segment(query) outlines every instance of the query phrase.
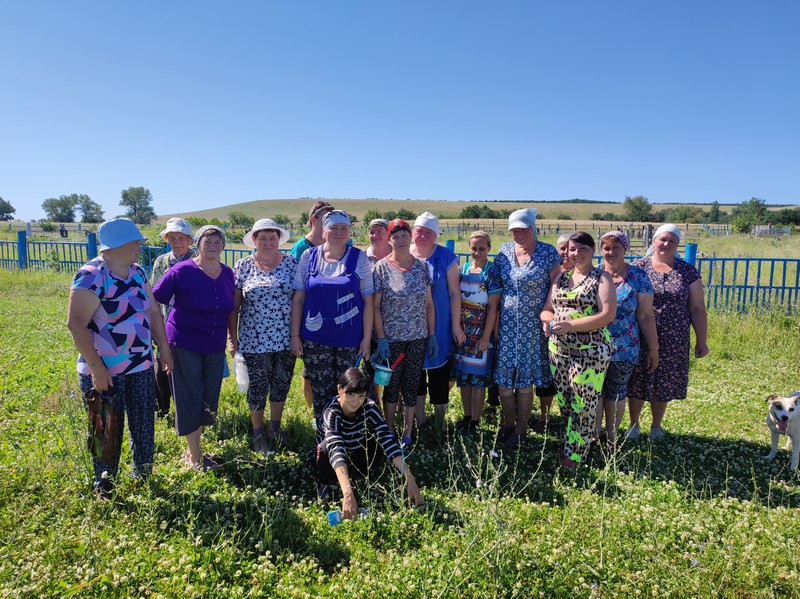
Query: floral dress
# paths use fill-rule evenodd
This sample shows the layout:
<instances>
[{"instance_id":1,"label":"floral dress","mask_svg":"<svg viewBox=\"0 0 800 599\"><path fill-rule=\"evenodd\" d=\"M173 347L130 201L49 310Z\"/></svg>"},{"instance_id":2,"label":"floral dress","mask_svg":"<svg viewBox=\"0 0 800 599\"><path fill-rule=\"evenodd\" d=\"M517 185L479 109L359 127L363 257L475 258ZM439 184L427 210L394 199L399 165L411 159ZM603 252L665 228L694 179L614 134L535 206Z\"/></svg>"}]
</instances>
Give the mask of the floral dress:
<instances>
[{"instance_id":1,"label":"floral dress","mask_svg":"<svg viewBox=\"0 0 800 599\"><path fill-rule=\"evenodd\" d=\"M596 411L601 401L604 378L615 346L607 327L584 332L571 332L560 335L551 334L549 345L551 369L557 391L556 398L566 425L564 451L564 456L578 463L587 456L594 430ZM572 271L563 272L557 281L552 299L554 310L554 322L576 320L599 312L598 289L602 271L599 267L589 272L581 282L570 289L568 285Z\"/></svg>"},{"instance_id":2,"label":"floral dress","mask_svg":"<svg viewBox=\"0 0 800 599\"><path fill-rule=\"evenodd\" d=\"M495 381L499 386L511 389L523 389L530 386L547 387L552 384L546 342L540 318L550 287L550 272L561 263L561 257L553 246L539 241L529 261L521 266L517 261L514 242L506 242L501 248L495 260L500 273L503 292L501 303L499 333L494 373Z\"/></svg>"},{"instance_id":3,"label":"floral dress","mask_svg":"<svg viewBox=\"0 0 800 599\"><path fill-rule=\"evenodd\" d=\"M629 397L646 401L666 402L676 399L683 399L687 396L690 355L690 331L691 319L689 309L689 286L700 278L699 271L683 260L676 258L673 270L666 273L657 272L652 266L652 259L642 259L632 263L646 270L654 290L654 310L659 346L659 367L653 372L648 374L646 364L638 364L633 373L629 386ZM646 339L641 339L641 352L646 353Z\"/></svg>"}]
</instances>

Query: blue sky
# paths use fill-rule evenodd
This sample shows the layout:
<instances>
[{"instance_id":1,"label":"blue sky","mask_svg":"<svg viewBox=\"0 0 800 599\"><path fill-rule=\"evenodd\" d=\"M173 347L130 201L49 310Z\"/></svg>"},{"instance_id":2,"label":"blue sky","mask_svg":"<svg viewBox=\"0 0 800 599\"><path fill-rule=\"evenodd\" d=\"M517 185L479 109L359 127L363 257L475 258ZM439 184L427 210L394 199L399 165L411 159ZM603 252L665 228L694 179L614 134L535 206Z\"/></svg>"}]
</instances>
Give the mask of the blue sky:
<instances>
[{"instance_id":1,"label":"blue sky","mask_svg":"<svg viewBox=\"0 0 800 599\"><path fill-rule=\"evenodd\" d=\"M118 2L0 1L0 195L17 207L17 218L41 218L44 198L83 192L102 205L108 217L120 214L120 191L133 185L150 188L157 213L181 212L259 199L303 197L396 198L470 200L583 198L621 202L626 195L645 195L653 202L742 202L755 195L771 203L800 204L800 4L799 0L747 1L442 1L250 2L160 1Z\"/></svg>"}]
</instances>

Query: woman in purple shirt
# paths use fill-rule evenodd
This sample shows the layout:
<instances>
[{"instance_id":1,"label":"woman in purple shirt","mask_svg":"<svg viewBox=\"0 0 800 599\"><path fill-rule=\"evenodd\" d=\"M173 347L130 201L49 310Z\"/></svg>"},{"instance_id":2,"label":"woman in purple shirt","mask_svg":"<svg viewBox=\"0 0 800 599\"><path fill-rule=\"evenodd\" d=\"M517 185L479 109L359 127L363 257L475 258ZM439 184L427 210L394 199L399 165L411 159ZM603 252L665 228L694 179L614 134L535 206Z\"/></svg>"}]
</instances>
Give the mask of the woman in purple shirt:
<instances>
[{"instance_id":1,"label":"woman in purple shirt","mask_svg":"<svg viewBox=\"0 0 800 599\"><path fill-rule=\"evenodd\" d=\"M186 437L188 448L183 461L196 470L214 469L217 465L209 456L202 455L200 444L203 426L215 424L223 371L227 334L228 318L234 307L234 274L231 268L219 262L226 243L222 229L208 224L197 231L194 239L199 251L196 257L179 263L170 268L153 290L155 298L162 304L174 303L167 322L167 336L174 360L172 380L176 409L176 427L178 435Z\"/></svg>"}]
</instances>

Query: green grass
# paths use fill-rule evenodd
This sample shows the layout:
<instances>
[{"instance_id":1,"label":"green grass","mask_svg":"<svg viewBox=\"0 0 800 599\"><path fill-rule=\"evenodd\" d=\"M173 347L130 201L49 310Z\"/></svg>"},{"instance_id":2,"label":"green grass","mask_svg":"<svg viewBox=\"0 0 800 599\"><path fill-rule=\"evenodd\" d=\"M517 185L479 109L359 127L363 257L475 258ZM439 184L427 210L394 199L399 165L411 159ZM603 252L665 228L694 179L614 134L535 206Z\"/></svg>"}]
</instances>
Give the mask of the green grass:
<instances>
[{"instance_id":1,"label":"green grass","mask_svg":"<svg viewBox=\"0 0 800 599\"><path fill-rule=\"evenodd\" d=\"M74 371L75 352L65 325L68 274L0 272L0 547L0 596L333 597L588 597L647 596L800 597L800 492L785 450L770 464L760 458L768 452L764 396L770 392L786 393L798 388L796 356L800 353L800 319L779 314L711 314L709 358L693 362L688 401L673 403L665 420L667 442L650 445L646 438L624 447L614 459L598 451L575 476L557 469L558 439L529 436L529 445L517 454L492 453L492 427L484 423L480 443L424 437L407 459L420 481L425 503L419 511L407 508L388 478L362 490L371 500L367 519L330 528L315 497L315 484L302 459L312 437L310 416L295 381L285 413L292 442L290 450L262 460L250 451L248 407L230 379L224 383L218 426L208 429L203 442L225 462L217 473L201 475L182 469L177 462L183 446L165 422L157 422L155 471L148 484L135 486L126 473L131 461L126 448L114 505L95 503L90 489L91 465L83 445L84 417ZM461 416L455 391L448 412L451 421Z\"/></svg>"}]
</instances>

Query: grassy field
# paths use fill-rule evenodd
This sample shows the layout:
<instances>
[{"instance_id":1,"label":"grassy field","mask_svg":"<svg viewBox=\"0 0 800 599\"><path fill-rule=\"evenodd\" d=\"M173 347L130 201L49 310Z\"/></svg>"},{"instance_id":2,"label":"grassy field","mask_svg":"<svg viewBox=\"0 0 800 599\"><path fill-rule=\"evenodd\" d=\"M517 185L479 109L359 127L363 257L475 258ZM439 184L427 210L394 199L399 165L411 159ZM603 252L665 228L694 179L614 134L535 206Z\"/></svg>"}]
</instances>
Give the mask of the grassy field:
<instances>
[{"instance_id":1,"label":"grassy field","mask_svg":"<svg viewBox=\"0 0 800 599\"><path fill-rule=\"evenodd\" d=\"M407 458L423 489L424 505L418 511L407 508L388 480L361 490L371 500L368 518L330 528L303 457L312 439L310 416L295 382L287 406L286 420L291 439L289 450L265 459L251 452L246 402L229 379L224 384L217 427L208 430L205 441L224 461L218 473L201 475L184 469L177 462L183 447L165 421L157 423L155 472L147 485L135 486L125 473L130 461L127 451L114 505L94 502L90 487L91 467L84 446L84 413L76 393L75 354L65 324L68 275L0 271L0 481L0 596L283 597L629 597L800 597L800 492L785 450L771 463L761 460L768 451L764 395L799 388L796 357L800 351L800 319L779 314L711 314L709 358L693 363L688 401L674 403L665 418L666 441L651 445L645 437L611 457L598 450L576 475L558 469L559 439L528 435L528 446L518 453L495 452L491 440L497 426L485 422L479 442L424 436ZM452 422L461 415L454 392L448 416Z\"/></svg>"}]
</instances>

